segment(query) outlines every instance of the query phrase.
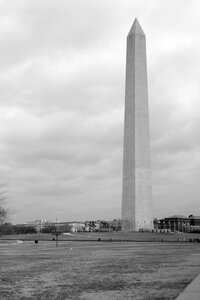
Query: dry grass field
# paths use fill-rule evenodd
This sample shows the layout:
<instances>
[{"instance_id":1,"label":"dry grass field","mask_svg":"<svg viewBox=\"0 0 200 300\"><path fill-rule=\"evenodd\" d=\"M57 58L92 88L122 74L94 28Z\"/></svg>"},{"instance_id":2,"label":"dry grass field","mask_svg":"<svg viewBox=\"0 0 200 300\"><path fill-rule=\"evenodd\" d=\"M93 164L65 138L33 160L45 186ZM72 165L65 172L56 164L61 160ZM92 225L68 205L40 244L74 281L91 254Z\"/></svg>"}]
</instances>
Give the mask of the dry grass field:
<instances>
[{"instance_id":1,"label":"dry grass field","mask_svg":"<svg viewBox=\"0 0 200 300\"><path fill-rule=\"evenodd\" d=\"M1 268L0 277L0 299L36 299L40 300L45 299L89 299L93 300L108 299L118 300L125 299L174 299L184 288L200 271L200 243L187 243L183 242L177 243L157 242L101 242L95 241L91 242L67 241L60 241L57 249L54 241L39 241L37 245L33 241L27 240L23 242L11 241L0 241L0 264Z\"/></svg>"}]
</instances>

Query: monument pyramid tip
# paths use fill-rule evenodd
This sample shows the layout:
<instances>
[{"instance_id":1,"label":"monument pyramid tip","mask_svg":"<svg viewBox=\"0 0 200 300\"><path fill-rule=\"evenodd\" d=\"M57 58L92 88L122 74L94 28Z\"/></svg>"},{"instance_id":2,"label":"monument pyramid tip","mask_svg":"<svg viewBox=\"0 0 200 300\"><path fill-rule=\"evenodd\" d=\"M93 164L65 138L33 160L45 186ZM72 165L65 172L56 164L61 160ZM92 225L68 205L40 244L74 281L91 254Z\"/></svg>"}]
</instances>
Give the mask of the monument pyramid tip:
<instances>
[{"instance_id":1,"label":"monument pyramid tip","mask_svg":"<svg viewBox=\"0 0 200 300\"><path fill-rule=\"evenodd\" d=\"M145 35L139 23L137 18L135 18L134 22L130 30L128 35L135 34L141 35Z\"/></svg>"}]
</instances>

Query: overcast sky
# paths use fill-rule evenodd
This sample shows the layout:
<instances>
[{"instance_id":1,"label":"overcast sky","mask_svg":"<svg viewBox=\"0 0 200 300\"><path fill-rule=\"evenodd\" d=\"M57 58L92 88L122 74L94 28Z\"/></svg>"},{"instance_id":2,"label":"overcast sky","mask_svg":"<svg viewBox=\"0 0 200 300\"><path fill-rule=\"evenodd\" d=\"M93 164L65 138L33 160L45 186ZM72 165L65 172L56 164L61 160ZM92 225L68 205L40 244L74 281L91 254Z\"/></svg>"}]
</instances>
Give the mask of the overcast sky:
<instances>
[{"instance_id":1,"label":"overcast sky","mask_svg":"<svg viewBox=\"0 0 200 300\"><path fill-rule=\"evenodd\" d=\"M38 219L63 220L112 219L121 217L122 172L122 161L126 44L126 37L136 16L146 34L147 50L152 159L152 173L154 208L154 217L170 216L174 214L191 214L200 215L200 33L200 1L186 0L34 0L0 0L0 183L8 183L7 206L12 210L11 221L20 222Z\"/></svg>"}]
</instances>

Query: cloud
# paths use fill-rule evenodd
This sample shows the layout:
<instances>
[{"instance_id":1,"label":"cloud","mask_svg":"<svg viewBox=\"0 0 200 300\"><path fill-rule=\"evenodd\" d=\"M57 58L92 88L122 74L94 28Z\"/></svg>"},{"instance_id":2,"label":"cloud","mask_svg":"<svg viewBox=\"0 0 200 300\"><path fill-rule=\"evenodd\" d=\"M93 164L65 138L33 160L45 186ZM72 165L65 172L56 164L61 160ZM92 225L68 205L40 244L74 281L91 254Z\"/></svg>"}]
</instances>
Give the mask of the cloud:
<instances>
[{"instance_id":1,"label":"cloud","mask_svg":"<svg viewBox=\"0 0 200 300\"><path fill-rule=\"evenodd\" d=\"M34 219L53 219L58 218L63 220L108 219L121 217L122 160L126 42L126 36L136 16L137 16L146 34L147 40L148 75L152 154L152 167L155 216L164 216L176 213L188 214L194 213L198 207L199 191L198 187L199 173L199 130L200 94L198 78L200 60L199 55L200 40L199 35L199 3L192 1L188 4L186 0L164 1L121 1L73 0L65 1L45 0L24 1L0 1L0 44L1 48L0 63L0 173L2 182L9 182L8 204L15 213L11 217L16 223Z\"/></svg>"}]
</instances>

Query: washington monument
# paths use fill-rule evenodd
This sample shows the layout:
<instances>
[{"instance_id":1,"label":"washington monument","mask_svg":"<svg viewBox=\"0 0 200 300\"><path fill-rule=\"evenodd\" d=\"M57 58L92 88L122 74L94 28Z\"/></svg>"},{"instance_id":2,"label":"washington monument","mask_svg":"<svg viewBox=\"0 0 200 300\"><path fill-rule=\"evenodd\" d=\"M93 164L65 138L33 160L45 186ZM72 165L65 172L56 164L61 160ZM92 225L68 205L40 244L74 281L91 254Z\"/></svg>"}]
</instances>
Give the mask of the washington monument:
<instances>
[{"instance_id":1,"label":"washington monument","mask_svg":"<svg viewBox=\"0 0 200 300\"><path fill-rule=\"evenodd\" d=\"M125 98L125 110L124 133L123 176L122 201L122 231L137 231L140 229L153 229L153 213L152 196L151 175L150 152L149 120L148 103L147 75L146 56L146 44L145 35L137 19L136 18L127 37L126 77Z\"/></svg>"}]
</instances>

